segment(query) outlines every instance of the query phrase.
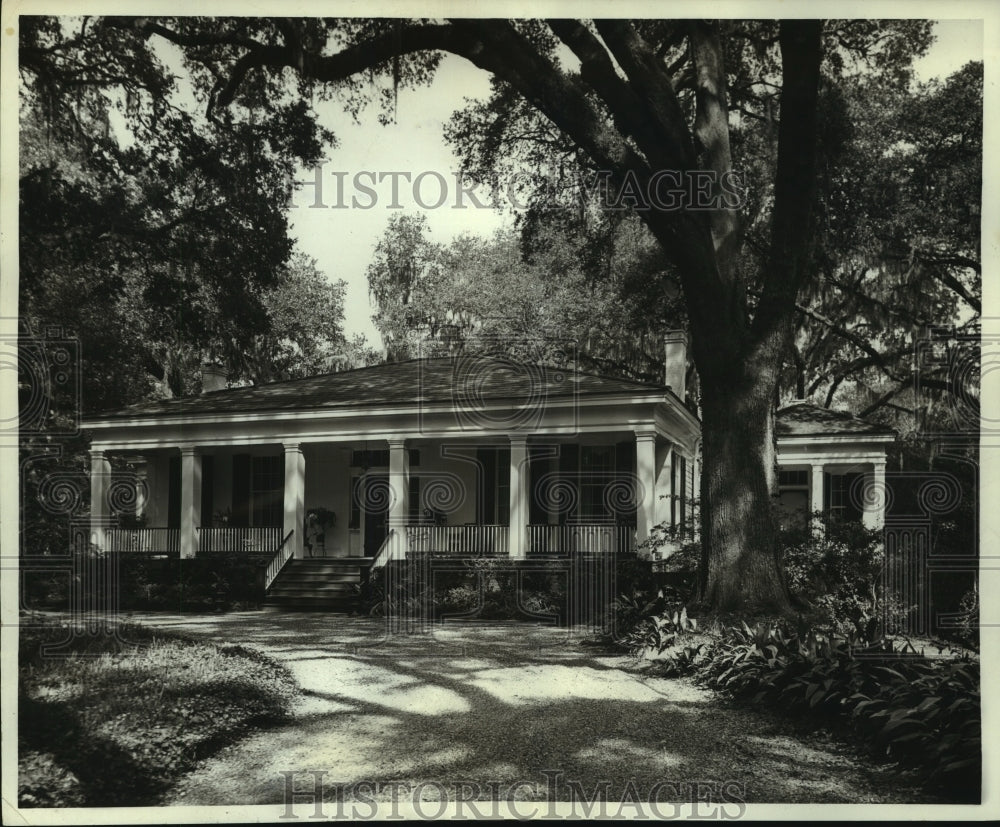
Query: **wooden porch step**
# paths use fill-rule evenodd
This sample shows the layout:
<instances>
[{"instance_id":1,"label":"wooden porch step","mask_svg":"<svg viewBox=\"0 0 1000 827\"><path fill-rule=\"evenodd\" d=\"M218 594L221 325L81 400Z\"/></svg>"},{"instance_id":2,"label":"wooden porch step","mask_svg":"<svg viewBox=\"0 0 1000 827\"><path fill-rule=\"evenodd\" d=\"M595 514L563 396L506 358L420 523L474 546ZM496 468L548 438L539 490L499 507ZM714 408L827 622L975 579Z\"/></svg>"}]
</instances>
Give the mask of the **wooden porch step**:
<instances>
[{"instance_id":1,"label":"wooden porch step","mask_svg":"<svg viewBox=\"0 0 1000 827\"><path fill-rule=\"evenodd\" d=\"M279 574L268 591L264 607L285 610L355 611L358 605L358 592L356 586L364 580L364 570L370 566L372 558L308 558L291 560Z\"/></svg>"},{"instance_id":2,"label":"wooden porch step","mask_svg":"<svg viewBox=\"0 0 1000 827\"><path fill-rule=\"evenodd\" d=\"M355 614L358 607L356 599L342 599L307 597L282 597L268 597L263 606L264 610L279 611L320 611L334 613Z\"/></svg>"}]
</instances>

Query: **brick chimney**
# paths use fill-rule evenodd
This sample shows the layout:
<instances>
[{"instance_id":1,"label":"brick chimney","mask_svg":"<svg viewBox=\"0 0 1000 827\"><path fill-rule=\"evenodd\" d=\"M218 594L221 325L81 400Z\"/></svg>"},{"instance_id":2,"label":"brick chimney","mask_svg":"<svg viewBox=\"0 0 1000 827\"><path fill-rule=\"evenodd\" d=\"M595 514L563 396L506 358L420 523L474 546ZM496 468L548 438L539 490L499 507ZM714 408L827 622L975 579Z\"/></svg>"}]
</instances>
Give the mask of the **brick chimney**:
<instances>
[{"instance_id":1,"label":"brick chimney","mask_svg":"<svg viewBox=\"0 0 1000 827\"><path fill-rule=\"evenodd\" d=\"M228 374L224 366L217 362L207 361L202 364L201 374L202 380L202 394L206 393L226 389L228 385Z\"/></svg>"},{"instance_id":2,"label":"brick chimney","mask_svg":"<svg viewBox=\"0 0 1000 827\"><path fill-rule=\"evenodd\" d=\"M684 402L686 391L687 351L687 333L683 330L666 331L664 338L665 350L665 384L669 386L677 397Z\"/></svg>"}]
</instances>

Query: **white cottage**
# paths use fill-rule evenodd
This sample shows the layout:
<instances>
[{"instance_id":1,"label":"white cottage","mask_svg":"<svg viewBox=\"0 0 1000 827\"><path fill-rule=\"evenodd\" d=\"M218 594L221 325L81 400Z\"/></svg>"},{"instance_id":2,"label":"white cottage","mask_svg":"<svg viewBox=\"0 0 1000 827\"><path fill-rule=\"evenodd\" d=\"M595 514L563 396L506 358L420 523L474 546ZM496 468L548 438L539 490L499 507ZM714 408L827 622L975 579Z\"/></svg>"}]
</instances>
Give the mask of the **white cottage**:
<instances>
[{"instance_id":1,"label":"white cottage","mask_svg":"<svg viewBox=\"0 0 1000 827\"><path fill-rule=\"evenodd\" d=\"M271 556L266 587L279 590L288 561L322 557L331 575L416 555L491 555L515 560L566 555L634 553L656 524L666 523L693 534L700 440L700 421L684 403L684 339L668 336L666 384L655 385L496 358L464 355L393 363L266 385L206 391L199 396L147 403L91 418L92 542L106 552L180 555L243 553ZM849 416L798 403L779 412L777 429L782 505L786 512L822 510L880 525L879 503L858 501L859 482L884 480L886 446L893 434ZM112 486L136 485L135 511L129 515L114 512ZM129 480L112 477L110 457L126 457L135 473Z\"/></svg>"}]
</instances>

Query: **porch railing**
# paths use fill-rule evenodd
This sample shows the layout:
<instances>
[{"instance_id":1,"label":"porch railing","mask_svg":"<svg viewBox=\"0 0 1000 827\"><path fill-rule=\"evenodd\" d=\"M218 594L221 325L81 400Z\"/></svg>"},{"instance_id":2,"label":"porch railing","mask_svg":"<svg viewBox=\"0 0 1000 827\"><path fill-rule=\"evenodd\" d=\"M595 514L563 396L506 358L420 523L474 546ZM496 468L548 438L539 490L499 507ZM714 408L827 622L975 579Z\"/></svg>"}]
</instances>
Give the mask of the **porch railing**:
<instances>
[{"instance_id":1,"label":"porch railing","mask_svg":"<svg viewBox=\"0 0 1000 827\"><path fill-rule=\"evenodd\" d=\"M395 529L389 529L384 540L373 558L368 571L374 571L382 568L390 561L393 544L393 539L395 535Z\"/></svg>"},{"instance_id":2,"label":"porch railing","mask_svg":"<svg viewBox=\"0 0 1000 827\"><path fill-rule=\"evenodd\" d=\"M220 528L200 527L198 531L198 552L254 552L269 553L275 551L282 542L282 527L276 527L230 527Z\"/></svg>"},{"instance_id":3,"label":"porch railing","mask_svg":"<svg viewBox=\"0 0 1000 827\"><path fill-rule=\"evenodd\" d=\"M130 529L116 528L105 529L105 543L107 551L118 553L179 553L180 545L180 530L175 528L157 527L147 527Z\"/></svg>"},{"instance_id":4,"label":"porch railing","mask_svg":"<svg viewBox=\"0 0 1000 827\"><path fill-rule=\"evenodd\" d=\"M265 592L269 588L283 568L293 556L293 548L289 541L294 533L293 529L284 538L275 553L265 572L264 585Z\"/></svg>"},{"instance_id":5,"label":"porch railing","mask_svg":"<svg viewBox=\"0 0 1000 827\"><path fill-rule=\"evenodd\" d=\"M528 553L553 554L574 554L579 553L610 554L627 553L635 550L635 527L626 525L578 524L564 525L528 525Z\"/></svg>"},{"instance_id":6,"label":"porch railing","mask_svg":"<svg viewBox=\"0 0 1000 827\"><path fill-rule=\"evenodd\" d=\"M496 554L503 555L508 553L509 545L509 527L505 525L468 525L456 526L410 525L405 527L408 551L412 553Z\"/></svg>"}]
</instances>

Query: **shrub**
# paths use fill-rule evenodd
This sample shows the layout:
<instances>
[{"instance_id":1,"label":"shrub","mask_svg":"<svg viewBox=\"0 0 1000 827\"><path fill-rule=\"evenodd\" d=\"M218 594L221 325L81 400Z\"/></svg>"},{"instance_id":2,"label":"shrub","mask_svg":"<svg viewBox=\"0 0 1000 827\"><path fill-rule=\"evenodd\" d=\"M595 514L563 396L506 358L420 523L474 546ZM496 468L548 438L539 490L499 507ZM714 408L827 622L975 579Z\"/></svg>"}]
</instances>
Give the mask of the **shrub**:
<instances>
[{"instance_id":1,"label":"shrub","mask_svg":"<svg viewBox=\"0 0 1000 827\"><path fill-rule=\"evenodd\" d=\"M965 593L961 599L959 606L958 619L958 626L953 636L962 644L978 652L979 646L979 635L980 617L978 588L973 588Z\"/></svg>"},{"instance_id":2,"label":"shrub","mask_svg":"<svg viewBox=\"0 0 1000 827\"><path fill-rule=\"evenodd\" d=\"M981 759L979 665L971 660L931 660L882 647L882 651L854 649L849 642L813 632L793 634L770 622L749 627L746 623L729 628L714 641L684 648L666 661L666 674L688 675L715 690L738 699L823 719L854 733L877 754L908 770L929 786L947 792L960 801L978 800Z\"/></svg>"},{"instance_id":3,"label":"shrub","mask_svg":"<svg viewBox=\"0 0 1000 827\"><path fill-rule=\"evenodd\" d=\"M867 528L859 523L828 521L820 531L815 520L809 527L784 530L778 537L789 589L798 602L806 607L803 619L806 625L827 633L861 641L873 641L886 631L885 624L891 625L902 619L906 610L891 593L887 593L883 586L883 574L886 562L881 530Z\"/></svg>"},{"instance_id":4,"label":"shrub","mask_svg":"<svg viewBox=\"0 0 1000 827\"><path fill-rule=\"evenodd\" d=\"M561 564L549 562L543 565L526 567L508 559L485 557L480 558L457 557L390 561L385 568L375 572L361 590L362 611L378 616L421 615L436 618L463 616L480 619L522 619L539 618L564 623L569 621L570 602L566 596L572 588L588 588L590 574L583 572L579 583L570 583L570 569Z\"/></svg>"},{"instance_id":5,"label":"shrub","mask_svg":"<svg viewBox=\"0 0 1000 827\"><path fill-rule=\"evenodd\" d=\"M78 569L93 573L103 570L105 576L81 577L77 575L28 570L23 576L22 599L26 607L69 610L72 590L87 605L107 606L110 595L105 591L107 583L118 583L117 595L112 595L122 610L141 610L200 611L229 608L235 605L257 607L264 601L263 570L269 556L205 555L187 559L141 555L106 555L90 551L85 564Z\"/></svg>"}]
</instances>

